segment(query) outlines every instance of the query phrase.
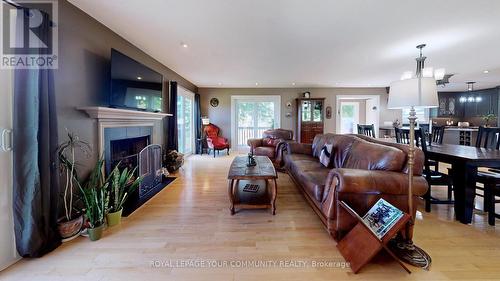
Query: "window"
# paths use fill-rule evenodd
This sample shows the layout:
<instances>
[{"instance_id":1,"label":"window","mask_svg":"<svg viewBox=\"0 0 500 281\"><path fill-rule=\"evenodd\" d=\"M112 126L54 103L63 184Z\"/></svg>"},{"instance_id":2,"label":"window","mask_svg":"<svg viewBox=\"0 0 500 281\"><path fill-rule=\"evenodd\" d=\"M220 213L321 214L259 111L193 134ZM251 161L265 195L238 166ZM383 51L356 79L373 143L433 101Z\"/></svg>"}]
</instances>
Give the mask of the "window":
<instances>
[{"instance_id":1,"label":"window","mask_svg":"<svg viewBox=\"0 0 500 281\"><path fill-rule=\"evenodd\" d=\"M194 94L180 87L178 88L177 105L177 114L178 136L178 140L179 152L188 155L194 153L194 139L195 141L194 134L195 136L194 129Z\"/></svg>"},{"instance_id":2,"label":"window","mask_svg":"<svg viewBox=\"0 0 500 281\"><path fill-rule=\"evenodd\" d=\"M419 123L428 123L429 121L429 109L423 108L415 108L417 118L416 122ZM409 123L409 122L408 118L410 113L410 109L403 109L402 112L402 119L401 123L405 124Z\"/></svg>"}]
</instances>

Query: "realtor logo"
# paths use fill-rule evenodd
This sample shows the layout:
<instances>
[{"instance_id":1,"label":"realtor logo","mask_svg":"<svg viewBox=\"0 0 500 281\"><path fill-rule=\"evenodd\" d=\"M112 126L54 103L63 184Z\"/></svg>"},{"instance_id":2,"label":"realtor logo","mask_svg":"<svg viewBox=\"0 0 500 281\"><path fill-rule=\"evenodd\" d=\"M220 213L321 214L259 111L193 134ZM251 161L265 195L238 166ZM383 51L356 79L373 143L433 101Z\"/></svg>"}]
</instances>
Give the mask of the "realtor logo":
<instances>
[{"instance_id":1,"label":"realtor logo","mask_svg":"<svg viewBox=\"0 0 500 281\"><path fill-rule=\"evenodd\" d=\"M1 34L0 68L5 69L56 69L58 66L58 31L57 27L58 17L58 9L57 0L21 0L17 1L2 1L0 14L2 23Z\"/></svg>"}]
</instances>

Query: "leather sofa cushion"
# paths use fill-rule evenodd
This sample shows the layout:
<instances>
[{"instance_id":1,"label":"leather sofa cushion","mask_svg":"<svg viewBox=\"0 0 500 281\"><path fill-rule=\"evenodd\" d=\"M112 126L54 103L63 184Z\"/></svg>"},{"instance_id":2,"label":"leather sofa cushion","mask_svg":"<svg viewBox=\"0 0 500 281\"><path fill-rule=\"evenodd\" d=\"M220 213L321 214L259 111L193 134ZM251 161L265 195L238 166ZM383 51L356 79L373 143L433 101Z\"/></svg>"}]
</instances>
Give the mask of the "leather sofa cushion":
<instances>
[{"instance_id":1,"label":"leather sofa cushion","mask_svg":"<svg viewBox=\"0 0 500 281\"><path fill-rule=\"evenodd\" d=\"M357 140L352 143L350 152L342 167L345 168L369 170L402 171L406 158L405 153L399 149L392 147L373 143L362 140Z\"/></svg>"},{"instance_id":2,"label":"leather sofa cushion","mask_svg":"<svg viewBox=\"0 0 500 281\"><path fill-rule=\"evenodd\" d=\"M264 146L262 147L256 147L254 150L254 154L257 155L262 156L266 156L270 158L270 159L274 159L275 157L275 149L274 147Z\"/></svg>"},{"instance_id":3,"label":"leather sofa cushion","mask_svg":"<svg viewBox=\"0 0 500 281\"><path fill-rule=\"evenodd\" d=\"M300 176L300 179L307 193L313 198L320 203L322 202L325 185L325 181L328 175L330 169L323 167L323 168L316 170L303 172Z\"/></svg>"},{"instance_id":4,"label":"leather sofa cushion","mask_svg":"<svg viewBox=\"0 0 500 281\"><path fill-rule=\"evenodd\" d=\"M295 175L297 180L299 180L304 189L311 197L316 199L319 203L322 201L325 184L328 174L331 169L325 167L313 157L308 155L300 154L289 154L285 156L287 158L286 162L289 163L289 170Z\"/></svg>"}]
</instances>

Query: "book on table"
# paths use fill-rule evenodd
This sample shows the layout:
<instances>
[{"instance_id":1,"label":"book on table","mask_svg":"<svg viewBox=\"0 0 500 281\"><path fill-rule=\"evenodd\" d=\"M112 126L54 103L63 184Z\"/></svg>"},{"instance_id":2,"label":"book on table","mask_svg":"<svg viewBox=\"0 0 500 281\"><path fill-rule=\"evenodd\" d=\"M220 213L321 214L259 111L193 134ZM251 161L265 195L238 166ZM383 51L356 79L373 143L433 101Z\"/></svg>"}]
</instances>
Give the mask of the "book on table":
<instances>
[{"instance_id":1,"label":"book on table","mask_svg":"<svg viewBox=\"0 0 500 281\"><path fill-rule=\"evenodd\" d=\"M398 222L400 218L402 218L404 213L400 210L383 199L379 199L375 204L363 217L363 221L374 233L380 239Z\"/></svg>"}]
</instances>

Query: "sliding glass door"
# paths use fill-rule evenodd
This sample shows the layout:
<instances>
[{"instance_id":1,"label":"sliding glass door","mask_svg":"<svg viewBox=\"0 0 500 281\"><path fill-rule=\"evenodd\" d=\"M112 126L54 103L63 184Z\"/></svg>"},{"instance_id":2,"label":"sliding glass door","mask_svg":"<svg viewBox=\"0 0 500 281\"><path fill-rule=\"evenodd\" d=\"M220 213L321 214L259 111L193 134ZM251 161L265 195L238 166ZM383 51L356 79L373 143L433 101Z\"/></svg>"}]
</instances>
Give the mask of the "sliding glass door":
<instances>
[{"instance_id":1,"label":"sliding glass door","mask_svg":"<svg viewBox=\"0 0 500 281\"><path fill-rule=\"evenodd\" d=\"M247 140L253 138L260 138L265 130L276 128L280 126L280 96L232 96L232 112L233 110L232 125L233 130L232 142L237 144L236 149L242 151L248 151Z\"/></svg>"},{"instance_id":2,"label":"sliding glass door","mask_svg":"<svg viewBox=\"0 0 500 281\"><path fill-rule=\"evenodd\" d=\"M178 134L178 138L179 152L180 152L186 155L194 154L195 143L194 122L194 94L191 92L181 87L178 88L177 105L177 116Z\"/></svg>"}]
</instances>

